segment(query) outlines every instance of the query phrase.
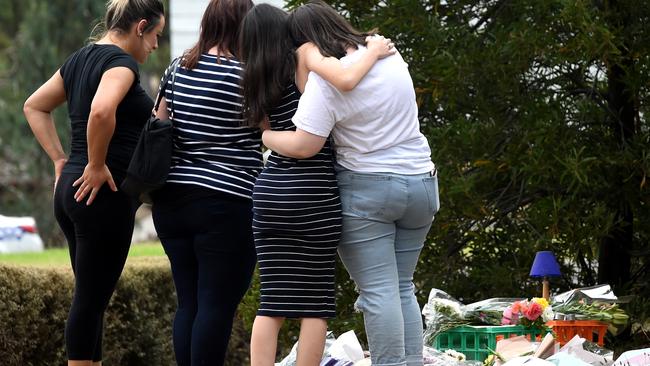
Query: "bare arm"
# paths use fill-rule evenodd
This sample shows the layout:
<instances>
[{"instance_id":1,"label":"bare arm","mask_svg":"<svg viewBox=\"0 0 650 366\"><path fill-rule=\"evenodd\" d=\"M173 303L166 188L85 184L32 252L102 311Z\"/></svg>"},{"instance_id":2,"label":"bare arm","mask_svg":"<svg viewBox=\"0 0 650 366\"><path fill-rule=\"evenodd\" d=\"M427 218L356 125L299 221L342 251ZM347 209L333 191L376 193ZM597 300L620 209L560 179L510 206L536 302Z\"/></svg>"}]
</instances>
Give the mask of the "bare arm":
<instances>
[{"instance_id":1,"label":"bare arm","mask_svg":"<svg viewBox=\"0 0 650 366\"><path fill-rule=\"evenodd\" d=\"M342 63L336 57L327 57L323 56L317 46L312 43L306 43L297 49L298 59L298 64L297 81L299 89L302 92L307 79L307 75L311 71L315 72L338 89L344 92L352 90L361 80L373 66L376 61L382 58L393 54L396 52L390 40L380 36L367 37L367 51L362 54L359 60L348 67L343 67Z\"/></svg>"},{"instance_id":2,"label":"bare arm","mask_svg":"<svg viewBox=\"0 0 650 366\"><path fill-rule=\"evenodd\" d=\"M88 155L88 162L83 174L72 186L80 186L75 194L76 201L81 201L88 195L87 205L91 204L104 183L108 183L112 191L117 191L117 187L109 170L105 163L109 143L113 135L116 121L115 116L117 108L135 80L135 75L128 67L116 67L108 70L103 75L92 102L88 122L87 133Z\"/></svg>"},{"instance_id":3,"label":"bare arm","mask_svg":"<svg viewBox=\"0 0 650 366\"><path fill-rule=\"evenodd\" d=\"M162 120L170 118L169 117L169 112L167 109L167 104L166 99L167 98L163 97L160 102L159 107L156 113L156 117Z\"/></svg>"},{"instance_id":4,"label":"bare arm","mask_svg":"<svg viewBox=\"0 0 650 366\"><path fill-rule=\"evenodd\" d=\"M265 130L262 134L264 145L282 155L299 159L303 159L311 157L315 155L321 150L325 143L327 137L322 137L299 129L295 131L277 131Z\"/></svg>"},{"instance_id":5,"label":"bare arm","mask_svg":"<svg viewBox=\"0 0 650 366\"><path fill-rule=\"evenodd\" d=\"M66 98L63 79L60 74L59 69L57 72L25 101L23 109L24 114L36 138L53 163L55 172L55 187L67 158L62 147L51 113L57 107L65 102Z\"/></svg>"}]
</instances>

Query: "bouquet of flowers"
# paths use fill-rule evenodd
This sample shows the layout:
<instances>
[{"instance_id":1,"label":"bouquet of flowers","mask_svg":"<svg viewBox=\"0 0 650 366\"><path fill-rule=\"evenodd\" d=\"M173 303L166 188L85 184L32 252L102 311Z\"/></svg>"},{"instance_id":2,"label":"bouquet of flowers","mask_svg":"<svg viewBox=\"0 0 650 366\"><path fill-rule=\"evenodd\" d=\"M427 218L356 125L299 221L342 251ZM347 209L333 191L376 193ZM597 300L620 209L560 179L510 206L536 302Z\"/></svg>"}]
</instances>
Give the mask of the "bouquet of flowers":
<instances>
[{"instance_id":1,"label":"bouquet of flowers","mask_svg":"<svg viewBox=\"0 0 650 366\"><path fill-rule=\"evenodd\" d=\"M510 298L492 298L465 305L445 292L435 288L430 291L428 302L423 308L422 313L425 317L425 321L426 327L424 335L424 340L427 345L433 345L437 336L441 333L453 328L463 325L477 324L500 325L503 317L504 309L512 305L514 301L522 299Z\"/></svg>"},{"instance_id":2,"label":"bouquet of flowers","mask_svg":"<svg viewBox=\"0 0 650 366\"><path fill-rule=\"evenodd\" d=\"M594 286L574 289L558 295L554 297L554 301L552 305L554 312L561 314L568 315L572 314L577 320L596 320L604 322L608 324L608 331L615 335L617 335L627 327L629 322L629 316L618 304L629 301L629 297L620 298L615 295L609 285L598 285Z\"/></svg>"},{"instance_id":3,"label":"bouquet of flowers","mask_svg":"<svg viewBox=\"0 0 650 366\"><path fill-rule=\"evenodd\" d=\"M516 301L521 300L516 298L492 298L469 304L464 306L464 317L469 320L471 324L501 325L504 310L510 306Z\"/></svg>"},{"instance_id":4,"label":"bouquet of flowers","mask_svg":"<svg viewBox=\"0 0 650 366\"><path fill-rule=\"evenodd\" d=\"M627 327L629 320L629 315L615 303L608 303L599 301L595 301L588 303L585 299L581 299L573 303L560 305L553 308L559 313L571 314L575 315L576 319L585 319L602 321L608 324L608 331L617 336L621 331Z\"/></svg>"},{"instance_id":5,"label":"bouquet of flowers","mask_svg":"<svg viewBox=\"0 0 650 366\"><path fill-rule=\"evenodd\" d=\"M543 298L533 298L530 300L526 300L516 301L503 311L503 317L501 321L501 325L515 325L520 324L530 328L538 329L542 334L548 332L549 328L544 324L548 321L553 319L554 315L553 311L547 300Z\"/></svg>"},{"instance_id":6,"label":"bouquet of flowers","mask_svg":"<svg viewBox=\"0 0 650 366\"><path fill-rule=\"evenodd\" d=\"M432 345L436 336L445 331L461 325L467 324L470 322L464 318L462 309L463 305L443 291L437 289L433 289L430 293L428 302L424 307L422 313L425 317L425 321L426 327L424 335L424 339L426 344Z\"/></svg>"}]
</instances>

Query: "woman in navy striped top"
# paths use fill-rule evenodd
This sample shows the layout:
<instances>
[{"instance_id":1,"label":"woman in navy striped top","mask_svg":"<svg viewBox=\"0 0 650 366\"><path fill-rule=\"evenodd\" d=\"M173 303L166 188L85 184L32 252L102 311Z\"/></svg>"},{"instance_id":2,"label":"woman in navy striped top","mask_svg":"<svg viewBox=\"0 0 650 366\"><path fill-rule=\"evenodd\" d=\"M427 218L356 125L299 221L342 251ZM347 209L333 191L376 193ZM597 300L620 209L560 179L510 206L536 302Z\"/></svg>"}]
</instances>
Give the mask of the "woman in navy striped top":
<instances>
[{"instance_id":1,"label":"woman in navy striped top","mask_svg":"<svg viewBox=\"0 0 650 366\"><path fill-rule=\"evenodd\" d=\"M171 168L166 186L154 193L153 216L156 229L170 261L178 298L178 305L173 325L173 344L178 365L223 365L235 311L249 285L256 259L251 225L252 207L251 195L255 180L262 168L260 129L246 126L242 114L241 64L237 58L237 31L245 14L253 5L250 0L211 0L202 18L199 42L183 56L173 82L163 85L165 96L157 113L160 118L166 118L173 109L174 143Z\"/></svg>"}]
</instances>

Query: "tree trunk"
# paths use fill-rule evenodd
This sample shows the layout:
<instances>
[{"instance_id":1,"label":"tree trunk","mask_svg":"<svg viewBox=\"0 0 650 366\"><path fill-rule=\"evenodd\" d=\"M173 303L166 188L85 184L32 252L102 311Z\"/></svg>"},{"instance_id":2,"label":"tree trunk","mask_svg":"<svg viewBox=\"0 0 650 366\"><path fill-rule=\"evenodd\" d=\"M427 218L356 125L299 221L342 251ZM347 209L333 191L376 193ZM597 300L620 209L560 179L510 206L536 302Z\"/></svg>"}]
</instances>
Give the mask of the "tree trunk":
<instances>
[{"instance_id":1,"label":"tree trunk","mask_svg":"<svg viewBox=\"0 0 650 366\"><path fill-rule=\"evenodd\" d=\"M614 192L606 199L614 216L614 223L609 233L600 243L598 281L612 285L614 289L620 288L630 281L631 257L630 253L633 243L633 222L634 216L631 205L622 189L618 192ZM617 56L613 55L613 60L605 60L609 63L608 70L608 93L609 125L619 144L621 150L626 149L636 132L636 116L638 112L635 105L636 90L631 90L632 86L625 83L626 73L633 71L634 64L629 47L625 44L620 50L621 54ZM625 12L622 5L615 1L610 1L609 15L612 27L625 27ZM612 172L611 178L620 181L614 186L623 187L631 183L624 181L625 172Z\"/></svg>"}]
</instances>

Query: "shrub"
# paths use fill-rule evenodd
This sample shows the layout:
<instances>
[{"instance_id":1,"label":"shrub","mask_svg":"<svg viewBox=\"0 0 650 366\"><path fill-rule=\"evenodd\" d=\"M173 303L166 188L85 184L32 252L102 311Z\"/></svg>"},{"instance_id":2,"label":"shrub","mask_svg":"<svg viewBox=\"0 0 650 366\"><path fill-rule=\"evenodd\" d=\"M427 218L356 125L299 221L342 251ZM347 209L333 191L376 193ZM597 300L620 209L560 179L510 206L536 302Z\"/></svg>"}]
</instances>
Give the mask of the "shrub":
<instances>
[{"instance_id":1,"label":"shrub","mask_svg":"<svg viewBox=\"0 0 650 366\"><path fill-rule=\"evenodd\" d=\"M65 359L64 342L64 324L69 306L72 290L71 274L67 271L59 270L42 270L31 268L21 268L0 266L0 321L3 325L0 329L0 358L7 366L22 365L62 364Z\"/></svg>"},{"instance_id":2,"label":"shrub","mask_svg":"<svg viewBox=\"0 0 650 366\"><path fill-rule=\"evenodd\" d=\"M65 365L64 328L73 292L73 277L70 267L22 267L0 264L0 330L0 359L5 366ZM104 325L103 352L105 364L130 366L147 365L174 365L171 324L176 305L175 292L168 261L164 258L137 258L129 260L107 309ZM226 366L240 366L249 364L249 347L250 335L259 300L259 278L256 272L250 288L242 302L233 326ZM342 265L337 263L337 318L327 322L336 336L353 328L361 342L366 343L362 317L352 309L356 296L354 286ZM278 338L278 359L286 356L297 339L299 332L299 322L289 320L283 328Z\"/></svg>"},{"instance_id":3,"label":"shrub","mask_svg":"<svg viewBox=\"0 0 650 366\"><path fill-rule=\"evenodd\" d=\"M64 342L64 326L72 296L73 282L72 271L68 268L43 268L10 266L0 264L0 325L0 359L5 366L15 366L64 365L66 360ZM163 258L143 260L131 261L127 264L106 312L103 345L104 363L108 365L138 366L143 365L175 365L171 337L171 324L176 305L175 293L168 261ZM226 366L239 366L248 364L248 350L249 332L238 317L235 322Z\"/></svg>"}]
</instances>

